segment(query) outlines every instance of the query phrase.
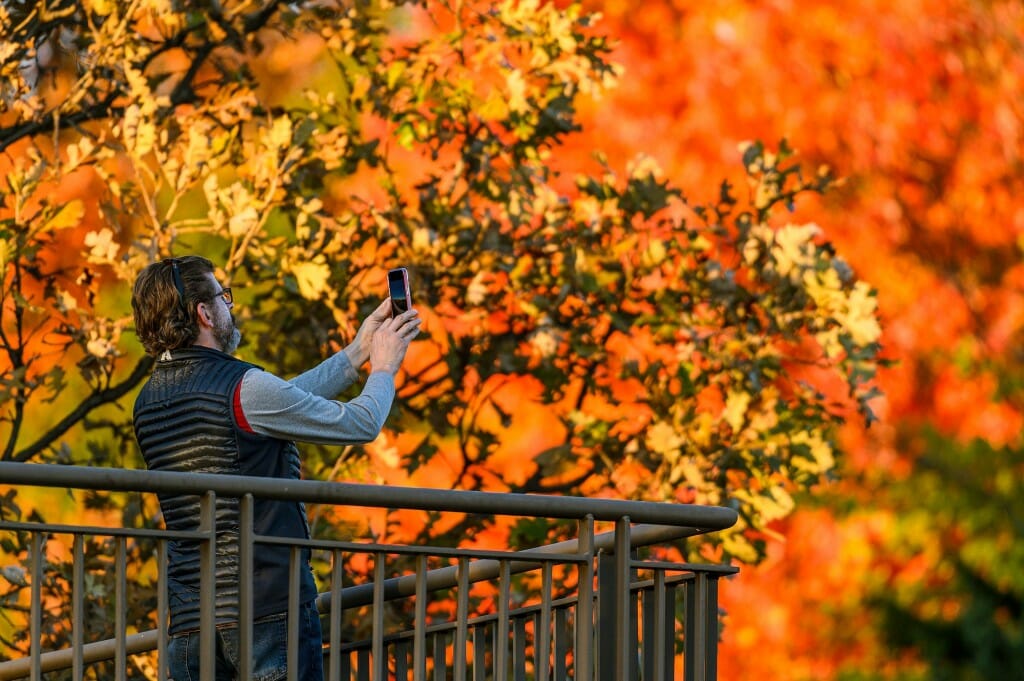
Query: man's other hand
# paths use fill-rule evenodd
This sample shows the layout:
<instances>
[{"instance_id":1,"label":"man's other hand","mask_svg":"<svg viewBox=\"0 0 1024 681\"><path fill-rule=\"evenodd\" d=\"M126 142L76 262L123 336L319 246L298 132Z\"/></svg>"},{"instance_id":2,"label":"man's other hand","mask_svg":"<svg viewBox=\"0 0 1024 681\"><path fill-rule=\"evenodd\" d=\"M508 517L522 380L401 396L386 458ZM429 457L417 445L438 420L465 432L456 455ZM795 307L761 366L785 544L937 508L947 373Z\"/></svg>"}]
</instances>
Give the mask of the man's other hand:
<instances>
[{"instance_id":1,"label":"man's other hand","mask_svg":"<svg viewBox=\"0 0 1024 681\"><path fill-rule=\"evenodd\" d=\"M396 374L404 358L410 342L419 332L421 322L418 311L413 308L393 318L386 318L378 324L371 340L370 355L371 371L386 371L392 374ZM382 308L378 308L367 321L374 318ZM384 301L389 306L391 301Z\"/></svg>"},{"instance_id":2,"label":"man's other hand","mask_svg":"<svg viewBox=\"0 0 1024 681\"><path fill-rule=\"evenodd\" d=\"M391 312L391 304L390 299L385 299L362 323L354 339L344 350L354 368L359 368L370 356L371 340L374 334L384 321L390 320Z\"/></svg>"}]
</instances>

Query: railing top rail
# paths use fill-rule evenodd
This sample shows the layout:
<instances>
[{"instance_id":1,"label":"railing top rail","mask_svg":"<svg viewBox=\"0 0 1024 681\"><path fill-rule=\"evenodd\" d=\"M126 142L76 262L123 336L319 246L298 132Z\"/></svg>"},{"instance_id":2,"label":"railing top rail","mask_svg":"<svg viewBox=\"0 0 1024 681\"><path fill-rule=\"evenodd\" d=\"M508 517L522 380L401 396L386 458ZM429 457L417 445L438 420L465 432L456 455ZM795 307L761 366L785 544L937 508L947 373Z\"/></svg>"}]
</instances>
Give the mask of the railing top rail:
<instances>
[{"instance_id":1,"label":"railing top rail","mask_svg":"<svg viewBox=\"0 0 1024 681\"><path fill-rule=\"evenodd\" d=\"M632 522L695 528L703 533L731 527L737 520L737 513L731 508L685 504L525 494L432 489L351 483L345 483L197 473L161 472L142 470L0 462L0 484L112 491L183 494L199 494L209 491L221 496L240 497L249 494L259 498L378 508L398 508L431 511L447 511L514 516L578 519L591 515L594 519L614 521L627 515Z\"/></svg>"}]
</instances>

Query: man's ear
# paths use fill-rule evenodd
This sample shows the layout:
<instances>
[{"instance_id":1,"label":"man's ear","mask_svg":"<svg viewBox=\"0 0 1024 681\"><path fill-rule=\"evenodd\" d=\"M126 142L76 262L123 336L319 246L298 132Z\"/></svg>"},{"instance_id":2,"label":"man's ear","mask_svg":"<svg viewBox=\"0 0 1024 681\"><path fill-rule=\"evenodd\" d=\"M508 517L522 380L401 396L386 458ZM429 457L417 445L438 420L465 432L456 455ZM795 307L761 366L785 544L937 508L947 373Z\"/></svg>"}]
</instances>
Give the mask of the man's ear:
<instances>
[{"instance_id":1,"label":"man's ear","mask_svg":"<svg viewBox=\"0 0 1024 681\"><path fill-rule=\"evenodd\" d=\"M212 327L213 325L213 321L207 305L204 303L199 303L197 306L197 321L201 326Z\"/></svg>"}]
</instances>

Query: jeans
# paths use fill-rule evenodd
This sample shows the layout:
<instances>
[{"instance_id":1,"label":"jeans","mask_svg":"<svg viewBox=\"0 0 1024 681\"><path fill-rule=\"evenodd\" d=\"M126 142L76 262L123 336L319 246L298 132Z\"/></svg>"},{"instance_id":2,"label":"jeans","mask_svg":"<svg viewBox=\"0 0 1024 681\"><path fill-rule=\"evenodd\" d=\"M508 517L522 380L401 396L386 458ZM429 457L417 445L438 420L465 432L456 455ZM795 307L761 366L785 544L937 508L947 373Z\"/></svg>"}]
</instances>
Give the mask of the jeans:
<instances>
[{"instance_id":1,"label":"jeans","mask_svg":"<svg viewBox=\"0 0 1024 681\"><path fill-rule=\"evenodd\" d=\"M274 681L287 678L287 612L255 620L253 624L252 659L252 681ZM299 623L298 680L303 681L323 681L323 659L321 625L314 600L299 607ZM200 681L200 633L196 631L173 636L168 645L168 671L171 681ZM217 628L215 660L215 681L238 681L239 639L238 628Z\"/></svg>"}]
</instances>

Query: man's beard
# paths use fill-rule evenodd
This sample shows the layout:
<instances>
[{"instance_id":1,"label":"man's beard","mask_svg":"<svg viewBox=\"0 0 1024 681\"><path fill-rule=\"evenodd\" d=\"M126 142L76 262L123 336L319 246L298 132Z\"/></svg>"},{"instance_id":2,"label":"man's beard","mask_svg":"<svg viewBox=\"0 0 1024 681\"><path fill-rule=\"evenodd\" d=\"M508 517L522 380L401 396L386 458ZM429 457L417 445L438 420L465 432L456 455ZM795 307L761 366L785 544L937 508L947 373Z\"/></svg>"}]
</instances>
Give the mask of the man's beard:
<instances>
[{"instance_id":1,"label":"man's beard","mask_svg":"<svg viewBox=\"0 0 1024 681\"><path fill-rule=\"evenodd\" d=\"M233 314L227 312L226 316L218 318L217 323L214 329L214 337L223 352L227 354L232 354L238 347L240 343L241 335L234 318Z\"/></svg>"}]
</instances>

